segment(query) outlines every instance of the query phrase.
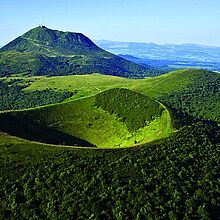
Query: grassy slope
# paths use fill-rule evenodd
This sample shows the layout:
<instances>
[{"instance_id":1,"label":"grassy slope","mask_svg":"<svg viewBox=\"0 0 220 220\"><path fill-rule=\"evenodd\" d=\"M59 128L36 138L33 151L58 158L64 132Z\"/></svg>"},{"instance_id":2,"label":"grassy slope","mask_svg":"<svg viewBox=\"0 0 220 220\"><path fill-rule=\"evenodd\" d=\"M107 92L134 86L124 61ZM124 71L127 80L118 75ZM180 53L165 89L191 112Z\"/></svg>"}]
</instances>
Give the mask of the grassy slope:
<instances>
[{"instance_id":1,"label":"grassy slope","mask_svg":"<svg viewBox=\"0 0 220 220\"><path fill-rule=\"evenodd\" d=\"M179 70L174 72L155 77L138 80L132 79L127 79L118 77L110 76L105 76L97 74L77 76L48 77L32 77L28 79L34 80L33 81L30 86L25 89L26 91L37 90L42 90L48 88L66 89L69 91L74 91L76 88L80 93L83 96L91 95L99 93L101 91L112 88L127 88L144 94L153 97L157 97L165 93L172 91L180 90L190 83L192 76L191 74L185 75L185 73L187 74L189 70Z\"/></svg>"},{"instance_id":2,"label":"grassy slope","mask_svg":"<svg viewBox=\"0 0 220 220\"><path fill-rule=\"evenodd\" d=\"M26 90L24 91L43 90L46 88L61 89L66 89L70 91L75 91L77 88L78 93L66 101L84 98L99 93L104 90L117 87L123 88L127 88L138 91L146 95L159 98L163 95L178 91L183 91L188 86L192 85L197 82L198 77L204 75L203 71L197 70L179 70L162 76L140 80L127 79L111 76L105 76L97 74L89 75L75 76L53 77L37 77L23 78L29 80L30 86L24 89ZM213 108L218 110L219 102L215 102L211 107L204 102L205 110L208 114L213 112ZM217 73L214 74L218 77ZM11 80L9 79L3 79L6 80Z\"/></svg>"},{"instance_id":3,"label":"grassy slope","mask_svg":"<svg viewBox=\"0 0 220 220\"><path fill-rule=\"evenodd\" d=\"M197 113L198 109L202 108L204 118L219 121L218 111L220 104L218 100L219 92L212 91L212 86L215 82L215 88L219 86L218 82L220 78L220 74L194 69L186 69L182 70L179 70L156 77L148 78L139 80L122 78L110 76L103 76L98 74L94 74L89 76L78 76L58 77L48 78L46 77L30 78L34 80L31 85L24 90L28 91L37 90L42 90L48 87L49 88L66 89L72 92L77 89L79 93L70 98L71 100L99 93L101 91L112 88L126 88L160 100L172 107L173 105L169 98L169 94L177 94L177 95L185 107L191 103L194 108L192 114L195 117ZM193 92L197 92L200 97L196 102L189 92L191 86L198 89ZM186 98L183 100L180 98L184 95ZM209 99L207 102L203 96ZM207 76L211 74L211 78ZM189 114L192 113L185 111Z\"/></svg>"},{"instance_id":4,"label":"grassy slope","mask_svg":"<svg viewBox=\"0 0 220 220\"><path fill-rule=\"evenodd\" d=\"M14 144L24 143L28 141L25 140L14 136L9 135L5 133L0 132L0 147L1 145L4 146L7 144L7 145Z\"/></svg>"},{"instance_id":5,"label":"grassy slope","mask_svg":"<svg viewBox=\"0 0 220 220\"><path fill-rule=\"evenodd\" d=\"M25 88L25 91L42 90L45 88L66 89L69 91L75 91L76 88L78 92L76 95L71 98L73 99L77 99L83 97L91 96L92 95L97 94L102 91L109 88L119 87L127 87L135 80L131 80L123 78L111 76L105 76L98 74L94 74L90 75L81 75L71 76L49 77L33 77L29 78L33 81L29 87Z\"/></svg>"},{"instance_id":6,"label":"grassy slope","mask_svg":"<svg viewBox=\"0 0 220 220\"><path fill-rule=\"evenodd\" d=\"M44 126L42 129L48 128L85 140L99 147L126 147L151 141L160 138L167 137L172 130L171 127L171 119L168 110L164 111L161 117L158 117L148 125L134 132L129 131L125 124L114 115L112 115L100 108L95 107L95 96L91 96L93 97L78 100L62 104L52 105L46 107L23 111L17 111L9 113L2 113L1 118L4 118L8 115L12 115L21 121L25 120L30 122L34 122L38 129Z\"/></svg>"}]
</instances>

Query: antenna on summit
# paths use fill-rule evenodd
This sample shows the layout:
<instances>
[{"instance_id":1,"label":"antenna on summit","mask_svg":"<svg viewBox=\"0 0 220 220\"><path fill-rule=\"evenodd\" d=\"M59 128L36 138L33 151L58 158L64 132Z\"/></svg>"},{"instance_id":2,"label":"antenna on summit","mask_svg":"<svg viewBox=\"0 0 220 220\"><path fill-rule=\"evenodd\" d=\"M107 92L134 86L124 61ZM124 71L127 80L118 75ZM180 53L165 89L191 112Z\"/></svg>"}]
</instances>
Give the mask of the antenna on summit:
<instances>
[{"instance_id":1,"label":"antenna on summit","mask_svg":"<svg viewBox=\"0 0 220 220\"><path fill-rule=\"evenodd\" d=\"M42 27L43 27L42 22L42 18L40 16L40 22L39 26Z\"/></svg>"}]
</instances>

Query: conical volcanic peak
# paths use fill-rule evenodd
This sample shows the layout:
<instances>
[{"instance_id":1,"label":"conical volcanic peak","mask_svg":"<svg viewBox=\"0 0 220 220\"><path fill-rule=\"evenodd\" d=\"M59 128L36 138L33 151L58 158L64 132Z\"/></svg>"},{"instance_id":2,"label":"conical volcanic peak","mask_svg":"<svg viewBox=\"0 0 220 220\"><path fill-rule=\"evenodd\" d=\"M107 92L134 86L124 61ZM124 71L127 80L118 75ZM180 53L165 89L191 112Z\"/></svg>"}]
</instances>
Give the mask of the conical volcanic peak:
<instances>
[{"instance_id":1,"label":"conical volcanic peak","mask_svg":"<svg viewBox=\"0 0 220 220\"><path fill-rule=\"evenodd\" d=\"M54 76L78 74L85 74L98 73L117 76L141 78L151 75L155 70L138 65L112 54L100 48L87 37L81 33L59 31L50 29L44 26L38 26L23 34L0 49L0 76L8 76L13 74L32 75L45 75Z\"/></svg>"},{"instance_id":2,"label":"conical volcanic peak","mask_svg":"<svg viewBox=\"0 0 220 220\"><path fill-rule=\"evenodd\" d=\"M34 28L22 35L23 38L25 38L41 42L45 42L48 44L52 44L55 42L62 44L66 43L67 44L73 44L78 43L86 45L84 46L94 47L96 46L90 39L81 33L67 32L66 32L55 30L50 29L44 26L39 26L35 28Z\"/></svg>"},{"instance_id":3,"label":"conical volcanic peak","mask_svg":"<svg viewBox=\"0 0 220 220\"><path fill-rule=\"evenodd\" d=\"M68 32L64 32L50 29L44 26L38 26L25 33L21 36L17 38L2 48L1 51L6 51L13 50L21 52L34 52L51 56L57 55L84 54L96 52L102 50L97 46L87 37L81 33Z\"/></svg>"}]
</instances>

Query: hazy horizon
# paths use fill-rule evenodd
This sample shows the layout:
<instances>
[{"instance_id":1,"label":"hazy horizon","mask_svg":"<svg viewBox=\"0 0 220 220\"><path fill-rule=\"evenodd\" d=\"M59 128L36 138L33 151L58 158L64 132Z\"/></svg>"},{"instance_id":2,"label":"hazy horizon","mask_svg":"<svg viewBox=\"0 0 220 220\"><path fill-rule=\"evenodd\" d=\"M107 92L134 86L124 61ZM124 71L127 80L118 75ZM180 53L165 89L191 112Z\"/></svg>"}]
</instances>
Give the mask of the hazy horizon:
<instances>
[{"instance_id":1,"label":"hazy horizon","mask_svg":"<svg viewBox=\"0 0 220 220\"><path fill-rule=\"evenodd\" d=\"M144 44L155 44L160 46L169 45L169 44L171 45L175 45L179 46L184 45L194 45L210 47L220 47L220 45L213 45L203 44L188 42L179 43L167 42L163 43L153 42L135 41L118 40L116 39L117 40L109 39L94 39L90 38L93 42L100 41L119 42L117 43L135 43L139 44L137 43ZM12 39L5 43L1 43L0 41L0 48L4 46L11 41L15 39ZM59 31L63 31L65 30L61 30ZM88 34L87 37L89 37Z\"/></svg>"},{"instance_id":2,"label":"hazy horizon","mask_svg":"<svg viewBox=\"0 0 220 220\"><path fill-rule=\"evenodd\" d=\"M202 44L196 43L185 42L183 43L177 43L167 42L163 43L151 42L144 42L138 41L140 42L134 41L121 41L117 40L103 39L92 39L90 40L97 41L106 41L118 43L135 43L140 44L138 43L143 44L155 44L160 46L169 45L175 45L179 46L184 45L196 45L200 46L215 47L220 47L220 44L219 46L213 45Z\"/></svg>"},{"instance_id":3,"label":"hazy horizon","mask_svg":"<svg viewBox=\"0 0 220 220\"><path fill-rule=\"evenodd\" d=\"M162 45L165 44L196 44L220 47L220 16L219 12L220 8L220 2L216 0L209 1L203 0L199 0L179 2L172 0L163 1L161 0L139 0L135 1L127 0L118 1L114 0L107 2L99 0L90 1L86 0L82 1L73 1L69 0L57 1L50 0L46 1L41 0L34 2L23 0L18 1L14 0L10 0L1 2L0 26L1 24L0 35L0 45L3 46L15 38L21 35L34 27L38 26L40 22L40 18L42 18L42 23L49 28L64 31L80 32L92 39L101 40L107 40L129 42L154 43Z\"/></svg>"}]
</instances>

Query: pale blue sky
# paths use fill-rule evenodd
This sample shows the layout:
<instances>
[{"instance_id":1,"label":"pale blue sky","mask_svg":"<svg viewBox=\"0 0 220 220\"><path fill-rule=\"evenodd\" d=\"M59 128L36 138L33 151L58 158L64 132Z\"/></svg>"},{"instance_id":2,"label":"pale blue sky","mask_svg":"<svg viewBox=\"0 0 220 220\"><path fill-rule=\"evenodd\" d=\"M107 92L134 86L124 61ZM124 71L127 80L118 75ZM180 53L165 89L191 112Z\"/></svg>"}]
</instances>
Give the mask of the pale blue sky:
<instances>
[{"instance_id":1,"label":"pale blue sky","mask_svg":"<svg viewBox=\"0 0 220 220\"><path fill-rule=\"evenodd\" d=\"M194 43L220 46L220 0L109 0L111 1L103 0L35 0L0 0L0 45L4 44L39 24L40 17L42 17L43 24L50 28L66 31L81 32L93 39L103 39L123 41L165 43Z\"/></svg>"}]
</instances>

